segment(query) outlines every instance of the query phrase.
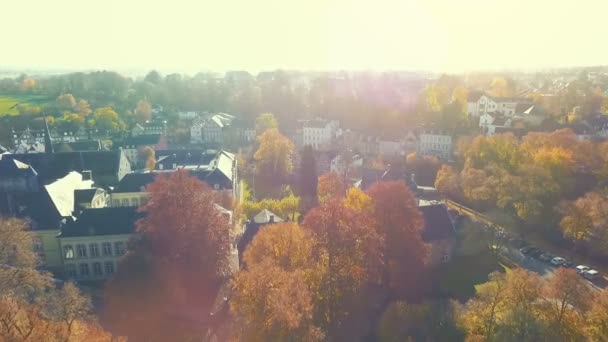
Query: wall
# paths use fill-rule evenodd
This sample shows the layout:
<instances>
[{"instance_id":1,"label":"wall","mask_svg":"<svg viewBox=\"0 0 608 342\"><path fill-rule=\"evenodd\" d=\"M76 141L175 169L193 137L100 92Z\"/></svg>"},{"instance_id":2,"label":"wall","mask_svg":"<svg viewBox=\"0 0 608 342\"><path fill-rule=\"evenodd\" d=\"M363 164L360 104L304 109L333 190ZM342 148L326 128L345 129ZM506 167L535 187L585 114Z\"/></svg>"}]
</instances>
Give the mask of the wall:
<instances>
[{"instance_id":1,"label":"wall","mask_svg":"<svg viewBox=\"0 0 608 342\"><path fill-rule=\"evenodd\" d=\"M62 262L59 242L57 236L61 231L58 229L49 229L47 230L35 230L31 231L32 237L40 242L41 242L41 250L37 252L41 257L44 267L55 272L62 270Z\"/></svg>"},{"instance_id":2,"label":"wall","mask_svg":"<svg viewBox=\"0 0 608 342\"><path fill-rule=\"evenodd\" d=\"M125 252L130 234L125 234L121 235L110 235L92 236L78 237L58 238L62 253L61 257L63 261L63 269L64 275L68 278L82 280L96 280L107 279L111 274L106 273L106 263L112 263L115 273L119 262L122 255L116 255L116 243L122 243ZM76 245L81 244L86 245L87 256L79 258L77 252ZM72 247L74 252L74 259L67 259L63 252L65 247L69 245ZM85 263L89 265L89 276L83 277L80 273L80 265ZM112 247L112 255L104 255L103 243L108 241ZM90 244L98 244L99 255L96 257L91 256ZM101 263L102 271L102 275L94 275L93 263ZM69 276L68 271L71 265L76 268L77 276Z\"/></svg>"}]
</instances>

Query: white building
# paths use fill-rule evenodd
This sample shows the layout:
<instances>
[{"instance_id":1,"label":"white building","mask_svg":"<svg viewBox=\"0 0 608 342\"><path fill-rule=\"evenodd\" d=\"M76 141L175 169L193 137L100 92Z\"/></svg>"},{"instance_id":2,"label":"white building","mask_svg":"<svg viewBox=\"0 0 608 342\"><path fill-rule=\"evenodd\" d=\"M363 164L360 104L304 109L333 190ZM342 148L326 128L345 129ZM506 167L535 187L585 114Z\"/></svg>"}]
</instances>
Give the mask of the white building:
<instances>
[{"instance_id":1,"label":"white building","mask_svg":"<svg viewBox=\"0 0 608 342\"><path fill-rule=\"evenodd\" d=\"M421 133L419 137L419 146L418 153L421 155L431 155L440 158L448 160L451 158L452 148L452 137L442 132L429 131Z\"/></svg>"},{"instance_id":2,"label":"white building","mask_svg":"<svg viewBox=\"0 0 608 342\"><path fill-rule=\"evenodd\" d=\"M302 122L303 125L302 130L302 142L304 146L309 145L316 149L326 149L330 147L334 140L339 127L339 122L336 120L330 120L317 119L313 120L307 120Z\"/></svg>"},{"instance_id":3,"label":"white building","mask_svg":"<svg viewBox=\"0 0 608 342\"><path fill-rule=\"evenodd\" d=\"M224 113L219 113L215 114L211 114L194 121L191 127L191 134L190 139L192 144L205 143L222 143L224 139L224 134L226 130L230 128L235 117L232 115Z\"/></svg>"},{"instance_id":4,"label":"white building","mask_svg":"<svg viewBox=\"0 0 608 342\"><path fill-rule=\"evenodd\" d=\"M184 120L191 120L197 118L199 115L199 113L194 111L186 111L182 112L179 112L178 115L179 119Z\"/></svg>"},{"instance_id":5,"label":"white building","mask_svg":"<svg viewBox=\"0 0 608 342\"><path fill-rule=\"evenodd\" d=\"M359 168L363 166L363 157L359 155L353 155L349 164L347 165L343 161L342 155L338 155L332 159L330 163L330 172L339 174L343 174L347 166L350 169L354 169Z\"/></svg>"},{"instance_id":6,"label":"white building","mask_svg":"<svg viewBox=\"0 0 608 342\"><path fill-rule=\"evenodd\" d=\"M493 135L496 133L496 129L500 127L511 127L512 121L513 120L509 117L495 115L495 116L486 113L479 115L479 126L482 132L487 135Z\"/></svg>"},{"instance_id":7,"label":"white building","mask_svg":"<svg viewBox=\"0 0 608 342\"><path fill-rule=\"evenodd\" d=\"M481 115L489 113L498 113L507 116L511 116L515 115L518 104L528 104L532 105L531 100L523 98L505 98L493 97L486 95L482 95L478 98L474 97L470 97L468 101L467 108L468 114L469 116L478 117Z\"/></svg>"}]
</instances>

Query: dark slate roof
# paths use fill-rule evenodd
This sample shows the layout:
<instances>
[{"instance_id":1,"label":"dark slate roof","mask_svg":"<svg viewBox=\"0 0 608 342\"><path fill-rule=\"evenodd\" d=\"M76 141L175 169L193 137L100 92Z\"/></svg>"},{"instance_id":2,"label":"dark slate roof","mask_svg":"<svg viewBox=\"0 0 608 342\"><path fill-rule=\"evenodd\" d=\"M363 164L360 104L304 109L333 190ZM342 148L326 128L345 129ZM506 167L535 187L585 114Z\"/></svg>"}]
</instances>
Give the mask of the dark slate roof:
<instances>
[{"instance_id":1,"label":"dark slate roof","mask_svg":"<svg viewBox=\"0 0 608 342\"><path fill-rule=\"evenodd\" d=\"M92 236L132 234L135 230L135 224L137 220L143 217L143 213L139 213L135 207L114 207L112 208L105 208L85 209L75 221L68 222L61 230L59 237L69 237Z\"/></svg>"},{"instance_id":2,"label":"dark slate roof","mask_svg":"<svg viewBox=\"0 0 608 342\"><path fill-rule=\"evenodd\" d=\"M125 146L132 146L153 145L157 145L160 141L161 135L159 134L143 134L141 135L133 136L125 138L123 144Z\"/></svg>"},{"instance_id":3,"label":"dark slate roof","mask_svg":"<svg viewBox=\"0 0 608 342\"><path fill-rule=\"evenodd\" d=\"M536 107L532 104L528 103L519 103L516 105L515 112L515 113L519 114L524 113L531 109L531 107ZM529 114L531 113L527 113L525 114Z\"/></svg>"},{"instance_id":4,"label":"dark slate roof","mask_svg":"<svg viewBox=\"0 0 608 342\"><path fill-rule=\"evenodd\" d=\"M132 173L126 174L116 187L115 192L139 192L144 191L146 186L154 181L157 176L162 173L158 172L148 172L144 173Z\"/></svg>"},{"instance_id":5,"label":"dark slate roof","mask_svg":"<svg viewBox=\"0 0 608 342\"><path fill-rule=\"evenodd\" d=\"M7 151L9 150L1 145L0 146L0 154L5 153L9 152Z\"/></svg>"},{"instance_id":6,"label":"dark slate roof","mask_svg":"<svg viewBox=\"0 0 608 342\"><path fill-rule=\"evenodd\" d=\"M385 171L376 169L363 168L362 171L361 185L360 186L362 190L366 190L374 183L380 180Z\"/></svg>"},{"instance_id":7,"label":"dark slate roof","mask_svg":"<svg viewBox=\"0 0 608 342\"><path fill-rule=\"evenodd\" d=\"M2 157L9 155L7 154L0 156L0 177L4 179L13 178L17 178L37 175L36 171L29 165L20 161L16 159L6 158Z\"/></svg>"},{"instance_id":8,"label":"dark slate roof","mask_svg":"<svg viewBox=\"0 0 608 342\"><path fill-rule=\"evenodd\" d=\"M424 241L431 241L455 238L455 231L454 226L448 212L447 207L443 204L436 205L422 206L419 208L425 220L425 224L422 236Z\"/></svg>"},{"instance_id":9,"label":"dark slate roof","mask_svg":"<svg viewBox=\"0 0 608 342\"><path fill-rule=\"evenodd\" d=\"M23 154L7 154L3 155L3 159L15 159L32 166L38 173L43 183L64 177L71 171L77 171L92 170L93 178L103 175L115 175L118 173L121 151L89 151L87 152L64 152L51 154L47 153Z\"/></svg>"},{"instance_id":10,"label":"dark slate roof","mask_svg":"<svg viewBox=\"0 0 608 342\"><path fill-rule=\"evenodd\" d=\"M608 115L600 114L594 114L587 119L585 120L589 126L593 127L595 129L602 129L607 127L608 125Z\"/></svg>"},{"instance_id":11,"label":"dark slate roof","mask_svg":"<svg viewBox=\"0 0 608 342\"><path fill-rule=\"evenodd\" d=\"M211 160L215 157L217 152L213 151L198 149L185 149L181 150L178 149L174 150L157 150L155 154L159 162L161 162L180 165L208 165Z\"/></svg>"},{"instance_id":12,"label":"dark slate roof","mask_svg":"<svg viewBox=\"0 0 608 342\"><path fill-rule=\"evenodd\" d=\"M101 151L102 149L102 144L100 140L82 140L84 141L79 141L66 143L66 144L71 150L76 152L87 151Z\"/></svg>"},{"instance_id":13,"label":"dark slate roof","mask_svg":"<svg viewBox=\"0 0 608 342\"><path fill-rule=\"evenodd\" d=\"M99 189L95 188L92 188L88 189L80 189L74 190L74 201L76 204L80 203L84 203L91 202Z\"/></svg>"}]
</instances>

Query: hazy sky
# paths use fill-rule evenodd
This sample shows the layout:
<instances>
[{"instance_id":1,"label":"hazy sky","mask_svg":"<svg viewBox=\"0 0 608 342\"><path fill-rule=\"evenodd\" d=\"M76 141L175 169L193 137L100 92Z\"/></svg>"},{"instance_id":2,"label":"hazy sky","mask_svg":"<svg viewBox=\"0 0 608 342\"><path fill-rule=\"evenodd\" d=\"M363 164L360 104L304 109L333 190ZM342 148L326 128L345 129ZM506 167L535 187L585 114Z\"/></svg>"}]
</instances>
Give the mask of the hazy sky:
<instances>
[{"instance_id":1,"label":"hazy sky","mask_svg":"<svg viewBox=\"0 0 608 342\"><path fill-rule=\"evenodd\" d=\"M608 64L608 26L604 22L608 7L608 0L372 0L368 1L344 0L55 0L7 0L2 2L0 66L122 69L131 68L187 71L241 69L255 71L281 68L326 70L343 69L386 69L448 71Z\"/></svg>"}]
</instances>

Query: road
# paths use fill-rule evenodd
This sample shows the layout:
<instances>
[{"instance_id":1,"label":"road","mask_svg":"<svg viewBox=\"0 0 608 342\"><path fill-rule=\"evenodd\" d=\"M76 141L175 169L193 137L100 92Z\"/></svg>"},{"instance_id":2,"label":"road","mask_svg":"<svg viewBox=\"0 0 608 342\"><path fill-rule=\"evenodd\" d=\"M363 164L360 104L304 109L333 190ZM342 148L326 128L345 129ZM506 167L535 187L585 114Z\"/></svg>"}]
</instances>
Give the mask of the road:
<instances>
[{"instance_id":1,"label":"road","mask_svg":"<svg viewBox=\"0 0 608 342\"><path fill-rule=\"evenodd\" d=\"M523 255L517 248L506 243L501 248L500 255L521 267L539 274L544 277L550 277L556 269L556 267L550 264L528 256ZM486 216L472 209L463 206L456 202L449 200L445 200L448 207L456 210L472 219L472 220L496 227L505 232L509 231L508 230L492 221ZM608 279L601 277L593 281L587 281L590 287L596 290L601 290L608 287Z\"/></svg>"}]
</instances>

